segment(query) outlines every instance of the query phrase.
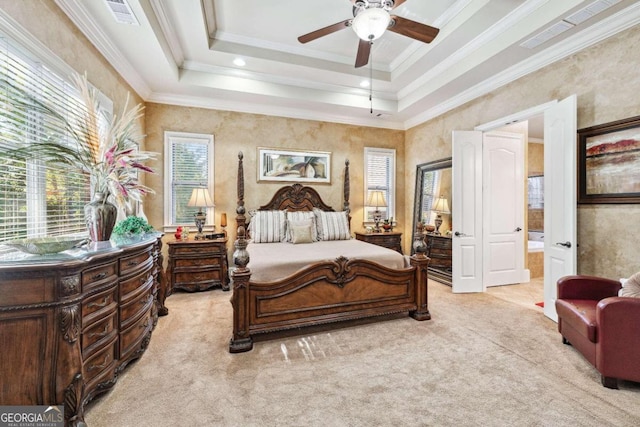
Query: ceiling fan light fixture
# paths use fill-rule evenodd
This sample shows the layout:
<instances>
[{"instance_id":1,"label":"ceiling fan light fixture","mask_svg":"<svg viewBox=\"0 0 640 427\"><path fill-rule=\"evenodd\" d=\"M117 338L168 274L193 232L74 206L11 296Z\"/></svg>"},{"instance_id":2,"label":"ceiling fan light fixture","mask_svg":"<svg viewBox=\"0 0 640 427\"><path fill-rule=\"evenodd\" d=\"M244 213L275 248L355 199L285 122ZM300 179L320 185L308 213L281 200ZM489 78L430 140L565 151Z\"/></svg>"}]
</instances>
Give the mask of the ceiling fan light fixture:
<instances>
[{"instance_id":1,"label":"ceiling fan light fixture","mask_svg":"<svg viewBox=\"0 0 640 427\"><path fill-rule=\"evenodd\" d=\"M375 40L382 36L389 25L390 20L390 16L388 12L382 8L369 8L363 10L356 15L352 22L352 27L354 31L360 39L370 41Z\"/></svg>"}]
</instances>

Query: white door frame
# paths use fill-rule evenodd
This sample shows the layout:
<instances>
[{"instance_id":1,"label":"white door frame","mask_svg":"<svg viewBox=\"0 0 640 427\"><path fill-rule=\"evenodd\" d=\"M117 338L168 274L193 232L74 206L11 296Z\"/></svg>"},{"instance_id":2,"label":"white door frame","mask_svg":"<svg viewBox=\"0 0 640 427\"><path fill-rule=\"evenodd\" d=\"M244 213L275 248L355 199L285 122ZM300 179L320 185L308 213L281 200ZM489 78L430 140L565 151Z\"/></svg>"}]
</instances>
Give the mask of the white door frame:
<instances>
[{"instance_id":1,"label":"white door frame","mask_svg":"<svg viewBox=\"0 0 640 427\"><path fill-rule=\"evenodd\" d=\"M526 120L536 115L542 114L550 108L556 106L559 102L557 99L549 102L532 107L526 110L520 111L487 123L476 126L474 129L485 132L502 127L515 122ZM545 295L545 315L555 321L557 321L557 317L555 315L555 307L546 307L548 298L548 295L555 294L555 289L549 288L555 284L545 278L545 287L544 291ZM548 207L545 202L545 219L548 213L547 211ZM548 150L545 150L545 163ZM574 228L578 225L574 221ZM573 232L575 235L576 230L574 229ZM545 275L547 269L545 265ZM545 239L545 244L547 243Z\"/></svg>"}]
</instances>

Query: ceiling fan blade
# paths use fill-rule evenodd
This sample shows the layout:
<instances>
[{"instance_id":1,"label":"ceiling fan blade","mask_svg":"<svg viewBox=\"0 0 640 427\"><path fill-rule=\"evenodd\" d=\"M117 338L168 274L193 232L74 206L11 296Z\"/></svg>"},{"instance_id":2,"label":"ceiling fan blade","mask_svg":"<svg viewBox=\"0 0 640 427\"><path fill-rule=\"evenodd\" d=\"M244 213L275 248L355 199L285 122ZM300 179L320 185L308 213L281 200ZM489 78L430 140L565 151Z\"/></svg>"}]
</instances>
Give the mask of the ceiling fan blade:
<instances>
[{"instance_id":1,"label":"ceiling fan blade","mask_svg":"<svg viewBox=\"0 0 640 427\"><path fill-rule=\"evenodd\" d=\"M436 37L439 32L439 29L411 20L397 16L390 16L393 23L388 29L393 32L427 43L430 43Z\"/></svg>"},{"instance_id":2,"label":"ceiling fan blade","mask_svg":"<svg viewBox=\"0 0 640 427\"><path fill-rule=\"evenodd\" d=\"M327 35L336 32L345 28L349 27L351 19L348 19L337 23L314 31L304 35L297 38L300 43L306 43Z\"/></svg>"},{"instance_id":3,"label":"ceiling fan blade","mask_svg":"<svg viewBox=\"0 0 640 427\"><path fill-rule=\"evenodd\" d=\"M371 43L369 41L360 39L359 42L358 49L356 57L355 67L358 68L367 65L369 59L371 47Z\"/></svg>"},{"instance_id":4,"label":"ceiling fan blade","mask_svg":"<svg viewBox=\"0 0 640 427\"><path fill-rule=\"evenodd\" d=\"M394 9L398 7L403 4L406 0L395 0L394 2L393 9Z\"/></svg>"}]
</instances>

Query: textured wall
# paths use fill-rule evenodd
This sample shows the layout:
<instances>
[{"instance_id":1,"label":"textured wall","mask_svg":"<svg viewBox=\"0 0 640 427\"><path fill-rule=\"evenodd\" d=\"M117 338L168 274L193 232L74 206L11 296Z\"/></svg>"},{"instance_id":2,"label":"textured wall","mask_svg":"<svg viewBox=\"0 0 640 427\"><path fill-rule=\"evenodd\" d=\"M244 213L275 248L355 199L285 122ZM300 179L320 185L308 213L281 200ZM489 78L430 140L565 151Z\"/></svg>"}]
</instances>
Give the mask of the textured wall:
<instances>
[{"instance_id":1,"label":"textured wall","mask_svg":"<svg viewBox=\"0 0 640 427\"><path fill-rule=\"evenodd\" d=\"M450 112L407 131L405 142L406 199L410 201L414 190L408 185L415 181L415 168L417 164L451 156L451 131L468 129L555 99L562 99L572 94L578 94L578 129L633 116L640 115L640 57L637 53L637 47L640 43L640 26L636 26L601 43L511 83L487 95L470 102ZM578 273L595 274L613 278L629 276L640 269L637 243L640 239L640 229L634 225L640 222L640 207L636 205L597 205L578 207Z\"/></svg>"},{"instance_id":2,"label":"textured wall","mask_svg":"<svg viewBox=\"0 0 640 427\"><path fill-rule=\"evenodd\" d=\"M544 175L544 144L540 143L531 143L531 142L527 144L528 148L528 156L527 160L528 166L528 176L535 176Z\"/></svg>"},{"instance_id":3,"label":"textured wall","mask_svg":"<svg viewBox=\"0 0 640 427\"><path fill-rule=\"evenodd\" d=\"M363 170L365 146L396 149L398 179L396 217L402 227L405 222L404 181L404 132L338 124L232 112L148 103L146 109L147 137L148 149L163 152L164 131L177 131L213 134L215 147L215 183L214 198L217 224L222 212L227 212L230 227L235 216L236 197L237 155L240 150L244 153L245 192L245 206L252 210L267 202L282 183L257 183L257 172L256 159L258 147L328 151L332 153L331 185L312 185L326 202L337 210L342 208L343 175L345 159L350 161L350 175L351 189L350 200L353 231L362 229L364 194ZM148 182L158 193L149 200L147 211L150 222L157 226L163 224L163 173L149 177Z\"/></svg>"}]
</instances>

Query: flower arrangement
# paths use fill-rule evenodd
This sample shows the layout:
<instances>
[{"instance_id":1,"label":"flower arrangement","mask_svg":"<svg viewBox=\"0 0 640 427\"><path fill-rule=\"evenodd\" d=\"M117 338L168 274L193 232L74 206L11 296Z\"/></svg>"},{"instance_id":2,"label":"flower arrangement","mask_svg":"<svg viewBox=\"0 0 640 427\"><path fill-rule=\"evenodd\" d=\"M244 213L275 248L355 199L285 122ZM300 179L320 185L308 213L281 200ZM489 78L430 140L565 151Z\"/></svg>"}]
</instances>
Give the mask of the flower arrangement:
<instances>
[{"instance_id":1,"label":"flower arrangement","mask_svg":"<svg viewBox=\"0 0 640 427\"><path fill-rule=\"evenodd\" d=\"M86 75L75 74L72 80L79 92L83 107L82 113L75 115L62 111L36 98L25 90L3 81L15 106L42 114L54 123L58 129L63 129L65 133L53 134L46 139L26 143L11 152L17 157L36 158L66 165L89 175L93 193L102 193L106 196L112 195L119 206L123 206L130 200L140 201L143 195L153 193L152 189L140 183L138 176L139 172L154 172L144 162L155 159L157 153L138 150L137 120L142 116L143 105L139 104L129 109L129 94L120 116L108 117L102 112L97 90L88 83Z\"/></svg>"}]
</instances>

